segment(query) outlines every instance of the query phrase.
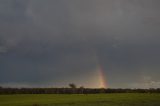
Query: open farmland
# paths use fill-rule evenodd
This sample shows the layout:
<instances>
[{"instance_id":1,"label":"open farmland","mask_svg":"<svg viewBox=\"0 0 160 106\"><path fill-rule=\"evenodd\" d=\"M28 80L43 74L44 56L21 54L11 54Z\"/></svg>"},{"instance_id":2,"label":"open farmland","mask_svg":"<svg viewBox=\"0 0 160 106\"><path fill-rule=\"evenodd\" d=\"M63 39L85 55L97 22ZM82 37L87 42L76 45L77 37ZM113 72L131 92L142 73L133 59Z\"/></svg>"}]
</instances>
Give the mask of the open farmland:
<instances>
[{"instance_id":1,"label":"open farmland","mask_svg":"<svg viewBox=\"0 0 160 106\"><path fill-rule=\"evenodd\" d=\"M11 95L0 95L0 106L160 106L160 94L156 93L152 94L146 93L115 93L111 94L69 94L33 94L35 95L31 94Z\"/></svg>"}]
</instances>

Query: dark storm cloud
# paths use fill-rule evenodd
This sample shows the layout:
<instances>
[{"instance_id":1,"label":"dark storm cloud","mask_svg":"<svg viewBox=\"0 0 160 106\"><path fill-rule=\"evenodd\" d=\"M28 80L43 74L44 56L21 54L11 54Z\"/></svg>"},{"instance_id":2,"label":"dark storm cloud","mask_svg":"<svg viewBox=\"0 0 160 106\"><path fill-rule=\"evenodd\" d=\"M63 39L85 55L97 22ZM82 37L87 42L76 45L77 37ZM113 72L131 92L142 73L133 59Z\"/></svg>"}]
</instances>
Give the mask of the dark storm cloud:
<instances>
[{"instance_id":1,"label":"dark storm cloud","mask_svg":"<svg viewBox=\"0 0 160 106\"><path fill-rule=\"evenodd\" d=\"M159 19L160 17L159 8L160 0L86 0L11 0L1 0L0 3L0 26L0 83L4 85L19 85L30 86L64 86L70 82L74 82L80 85L86 85L90 82L87 82L93 74L98 61L104 68L110 87L137 87L140 85L145 85L139 87L157 87L160 80L159 77L159 70L160 56L159 58L160 48L159 38L160 30L160 23ZM150 79L147 83L148 85L146 86L146 79L144 78L149 76Z\"/></svg>"},{"instance_id":2,"label":"dark storm cloud","mask_svg":"<svg viewBox=\"0 0 160 106\"><path fill-rule=\"evenodd\" d=\"M27 19L27 15L25 14L26 10L27 7L26 7L28 4L28 0L22 0L24 1L20 0L1 0L0 3L0 9L1 7L0 13L1 15L0 16L1 20L0 21L3 22L14 23L12 22L16 23L18 20L18 22L25 21Z\"/></svg>"}]
</instances>

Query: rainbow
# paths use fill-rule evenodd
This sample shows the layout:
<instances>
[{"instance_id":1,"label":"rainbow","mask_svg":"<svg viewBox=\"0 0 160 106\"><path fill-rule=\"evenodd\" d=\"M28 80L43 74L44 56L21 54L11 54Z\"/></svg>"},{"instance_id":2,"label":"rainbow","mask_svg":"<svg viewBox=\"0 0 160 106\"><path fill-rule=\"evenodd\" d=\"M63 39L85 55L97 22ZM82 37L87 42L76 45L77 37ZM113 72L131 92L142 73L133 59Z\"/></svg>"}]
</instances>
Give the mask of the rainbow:
<instances>
[{"instance_id":1,"label":"rainbow","mask_svg":"<svg viewBox=\"0 0 160 106\"><path fill-rule=\"evenodd\" d=\"M99 60L99 55L98 57L97 52L95 48L91 46L89 46L87 47L92 49L90 49L91 51L91 59L93 63L93 65L94 65L92 69L90 69L91 74L90 72L89 75L91 77L88 77L86 82L85 85L86 86L92 88L108 88L109 86L107 80L106 75L102 66Z\"/></svg>"},{"instance_id":2,"label":"rainbow","mask_svg":"<svg viewBox=\"0 0 160 106\"><path fill-rule=\"evenodd\" d=\"M97 73L95 78L96 78L98 84L97 85L98 88L108 88L108 86L105 74L103 69L102 66L98 65L96 70L96 74Z\"/></svg>"},{"instance_id":3,"label":"rainbow","mask_svg":"<svg viewBox=\"0 0 160 106\"><path fill-rule=\"evenodd\" d=\"M95 76L91 78L93 78L93 84L92 85L97 88L108 88L109 86L107 82L107 79L103 68L100 62L99 63L99 58L96 52L97 51L92 50L94 51L92 52L93 54L93 58L95 59L93 59L95 63L95 70L92 72L95 73L91 75Z\"/></svg>"}]
</instances>

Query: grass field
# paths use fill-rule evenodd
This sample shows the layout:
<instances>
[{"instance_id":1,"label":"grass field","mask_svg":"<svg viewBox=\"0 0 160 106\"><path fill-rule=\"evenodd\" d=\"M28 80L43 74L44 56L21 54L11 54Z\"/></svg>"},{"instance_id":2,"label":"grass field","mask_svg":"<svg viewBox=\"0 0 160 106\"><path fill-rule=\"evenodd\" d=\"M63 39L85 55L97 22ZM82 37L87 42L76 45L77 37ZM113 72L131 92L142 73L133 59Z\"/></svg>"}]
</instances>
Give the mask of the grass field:
<instances>
[{"instance_id":1,"label":"grass field","mask_svg":"<svg viewBox=\"0 0 160 106\"><path fill-rule=\"evenodd\" d=\"M53 94L45 94L37 95L39 94L31 95L32 94L26 95L0 95L0 106L160 106L160 94L137 94L131 93L133 94L99 94L77 95L63 95L57 94L59 95Z\"/></svg>"}]
</instances>

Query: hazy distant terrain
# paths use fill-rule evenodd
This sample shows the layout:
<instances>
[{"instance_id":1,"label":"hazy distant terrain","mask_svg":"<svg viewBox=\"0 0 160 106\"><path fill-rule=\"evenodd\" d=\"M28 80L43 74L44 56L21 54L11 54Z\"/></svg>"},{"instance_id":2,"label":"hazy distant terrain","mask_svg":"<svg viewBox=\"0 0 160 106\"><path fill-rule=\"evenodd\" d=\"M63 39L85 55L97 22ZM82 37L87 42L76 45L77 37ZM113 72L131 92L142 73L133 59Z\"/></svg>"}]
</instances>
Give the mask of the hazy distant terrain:
<instances>
[{"instance_id":1,"label":"hazy distant terrain","mask_svg":"<svg viewBox=\"0 0 160 106\"><path fill-rule=\"evenodd\" d=\"M59 95L53 94L46 94L34 95L30 94L14 95L0 95L0 106L160 106L160 94L152 94L146 93L142 94L134 93L118 93L114 94L87 94L89 95L83 94L67 95L57 94Z\"/></svg>"}]
</instances>

